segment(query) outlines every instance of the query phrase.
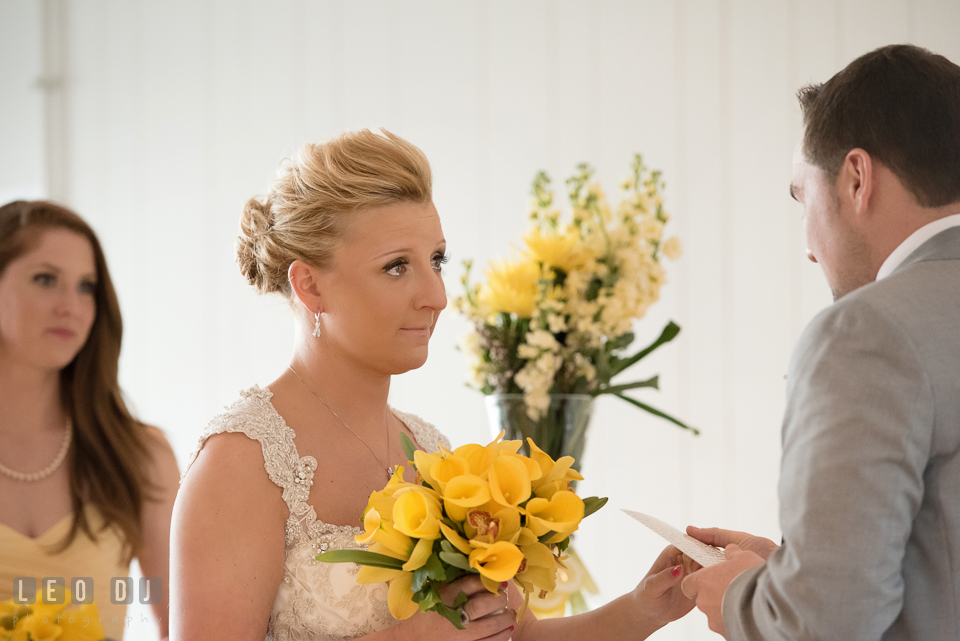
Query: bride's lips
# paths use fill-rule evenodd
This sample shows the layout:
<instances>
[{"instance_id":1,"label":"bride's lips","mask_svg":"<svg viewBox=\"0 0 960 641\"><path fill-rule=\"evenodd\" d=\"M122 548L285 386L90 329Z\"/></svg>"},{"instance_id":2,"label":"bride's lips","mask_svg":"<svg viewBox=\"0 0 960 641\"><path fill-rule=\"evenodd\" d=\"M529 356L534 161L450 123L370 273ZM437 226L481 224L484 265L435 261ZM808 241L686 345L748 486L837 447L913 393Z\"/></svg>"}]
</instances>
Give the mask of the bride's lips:
<instances>
[{"instance_id":1,"label":"bride's lips","mask_svg":"<svg viewBox=\"0 0 960 641\"><path fill-rule=\"evenodd\" d=\"M73 339L77 334L74 330L67 328L50 328L47 332L56 336L67 339Z\"/></svg>"},{"instance_id":2,"label":"bride's lips","mask_svg":"<svg viewBox=\"0 0 960 641\"><path fill-rule=\"evenodd\" d=\"M401 328L401 331L408 333L408 335L417 336L429 337L430 333L430 327L422 327L420 328Z\"/></svg>"}]
</instances>

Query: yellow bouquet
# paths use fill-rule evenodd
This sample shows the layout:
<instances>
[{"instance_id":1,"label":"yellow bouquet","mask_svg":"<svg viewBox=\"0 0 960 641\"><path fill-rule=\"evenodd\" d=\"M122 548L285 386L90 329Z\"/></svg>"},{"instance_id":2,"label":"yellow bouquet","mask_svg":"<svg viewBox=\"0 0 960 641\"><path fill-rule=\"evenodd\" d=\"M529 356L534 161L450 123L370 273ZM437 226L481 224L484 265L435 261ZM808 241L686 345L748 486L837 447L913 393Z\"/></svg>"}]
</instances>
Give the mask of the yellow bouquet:
<instances>
[{"instance_id":1,"label":"yellow bouquet","mask_svg":"<svg viewBox=\"0 0 960 641\"><path fill-rule=\"evenodd\" d=\"M105 641L105 631L99 621L99 614L95 604L71 605L71 595L67 589L65 602L61 604L43 603L43 590L39 590L34 604L20 605L11 600L0 603L0 641Z\"/></svg>"},{"instance_id":2,"label":"yellow bouquet","mask_svg":"<svg viewBox=\"0 0 960 641\"><path fill-rule=\"evenodd\" d=\"M487 446L472 444L434 454L418 451L408 437L401 435L402 447L418 475L416 483L404 482L400 467L383 490L372 493L362 516L364 533L356 536L356 542L368 545L368 550L334 550L317 555L318 562L352 562L361 566L357 579L362 584L388 582L388 606L393 617L404 620L418 611L436 611L462 630L459 608L468 598L461 592L452 608L441 601L437 587L469 574L478 574L488 591L495 594L503 582L513 580L524 591L525 601L517 616L519 621L532 594L544 595L555 588L558 569L564 568L564 551L582 519L601 508L608 499L593 497L581 500L571 489L570 482L584 478L573 468L574 458L567 456L555 461L529 440L530 457L518 454L522 441L501 441L503 433Z\"/></svg>"}]
</instances>

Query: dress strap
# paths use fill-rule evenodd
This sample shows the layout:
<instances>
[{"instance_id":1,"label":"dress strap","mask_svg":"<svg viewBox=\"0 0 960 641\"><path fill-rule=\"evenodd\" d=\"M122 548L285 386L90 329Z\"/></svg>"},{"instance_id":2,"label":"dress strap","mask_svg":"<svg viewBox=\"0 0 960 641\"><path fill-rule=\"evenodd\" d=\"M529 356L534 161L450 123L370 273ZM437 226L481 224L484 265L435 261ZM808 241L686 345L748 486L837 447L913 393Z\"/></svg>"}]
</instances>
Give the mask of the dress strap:
<instances>
[{"instance_id":1,"label":"dress strap","mask_svg":"<svg viewBox=\"0 0 960 641\"><path fill-rule=\"evenodd\" d=\"M189 457L181 478L181 483L206 441L211 436L222 433L241 433L261 444L265 470L272 481L281 488L283 498L291 514L300 517L307 507L306 501L313 482L313 474L317 466L317 461L313 456L300 457L294 443L295 434L271 404L272 391L255 386L241 393L239 399L210 421L204 430L194 450Z\"/></svg>"}]
</instances>

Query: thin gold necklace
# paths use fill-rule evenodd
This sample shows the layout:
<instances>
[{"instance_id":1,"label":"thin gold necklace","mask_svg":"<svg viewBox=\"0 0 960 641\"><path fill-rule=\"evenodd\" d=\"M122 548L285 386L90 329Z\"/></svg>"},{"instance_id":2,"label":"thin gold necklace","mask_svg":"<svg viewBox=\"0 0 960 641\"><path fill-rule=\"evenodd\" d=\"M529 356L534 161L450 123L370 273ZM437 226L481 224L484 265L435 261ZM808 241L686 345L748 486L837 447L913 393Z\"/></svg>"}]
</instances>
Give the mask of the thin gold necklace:
<instances>
[{"instance_id":1,"label":"thin gold necklace","mask_svg":"<svg viewBox=\"0 0 960 641\"><path fill-rule=\"evenodd\" d=\"M363 439L335 412L323 398L306 383L292 367L288 365L288 368L309 391L325 406L327 410L363 444L386 471L388 480L392 478L395 472L395 467L385 464L364 439ZM389 459L391 450L390 446L389 429L387 429L387 454Z\"/></svg>"}]
</instances>

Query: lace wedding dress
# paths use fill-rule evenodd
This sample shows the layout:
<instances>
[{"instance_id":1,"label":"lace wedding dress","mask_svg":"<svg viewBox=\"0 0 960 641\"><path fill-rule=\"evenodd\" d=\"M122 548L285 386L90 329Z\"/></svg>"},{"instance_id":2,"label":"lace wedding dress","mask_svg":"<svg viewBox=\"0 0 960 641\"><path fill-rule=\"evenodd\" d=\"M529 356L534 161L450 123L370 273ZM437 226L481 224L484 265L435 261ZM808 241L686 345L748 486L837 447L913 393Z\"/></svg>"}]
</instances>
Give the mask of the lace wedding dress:
<instances>
[{"instance_id":1,"label":"lace wedding dress","mask_svg":"<svg viewBox=\"0 0 960 641\"><path fill-rule=\"evenodd\" d=\"M349 563L333 564L317 562L314 557L321 552L334 549L366 549L354 541L354 535L362 533L362 528L327 524L318 519L313 507L307 503L317 461L313 456L300 457L294 442L295 434L271 404L272 393L266 388L255 387L241 393L241 398L208 424L184 471L184 477L208 437L222 432L240 432L261 443L267 475L282 489L282 496L290 511L285 532L285 560L284 575L275 600L268 626L266 639L276 641L338 641L357 638L397 623L388 610L386 584L363 585L356 583L357 566ZM392 410L411 430L420 448L437 453L439 443L449 448L449 441L431 425L412 415Z\"/></svg>"}]
</instances>

